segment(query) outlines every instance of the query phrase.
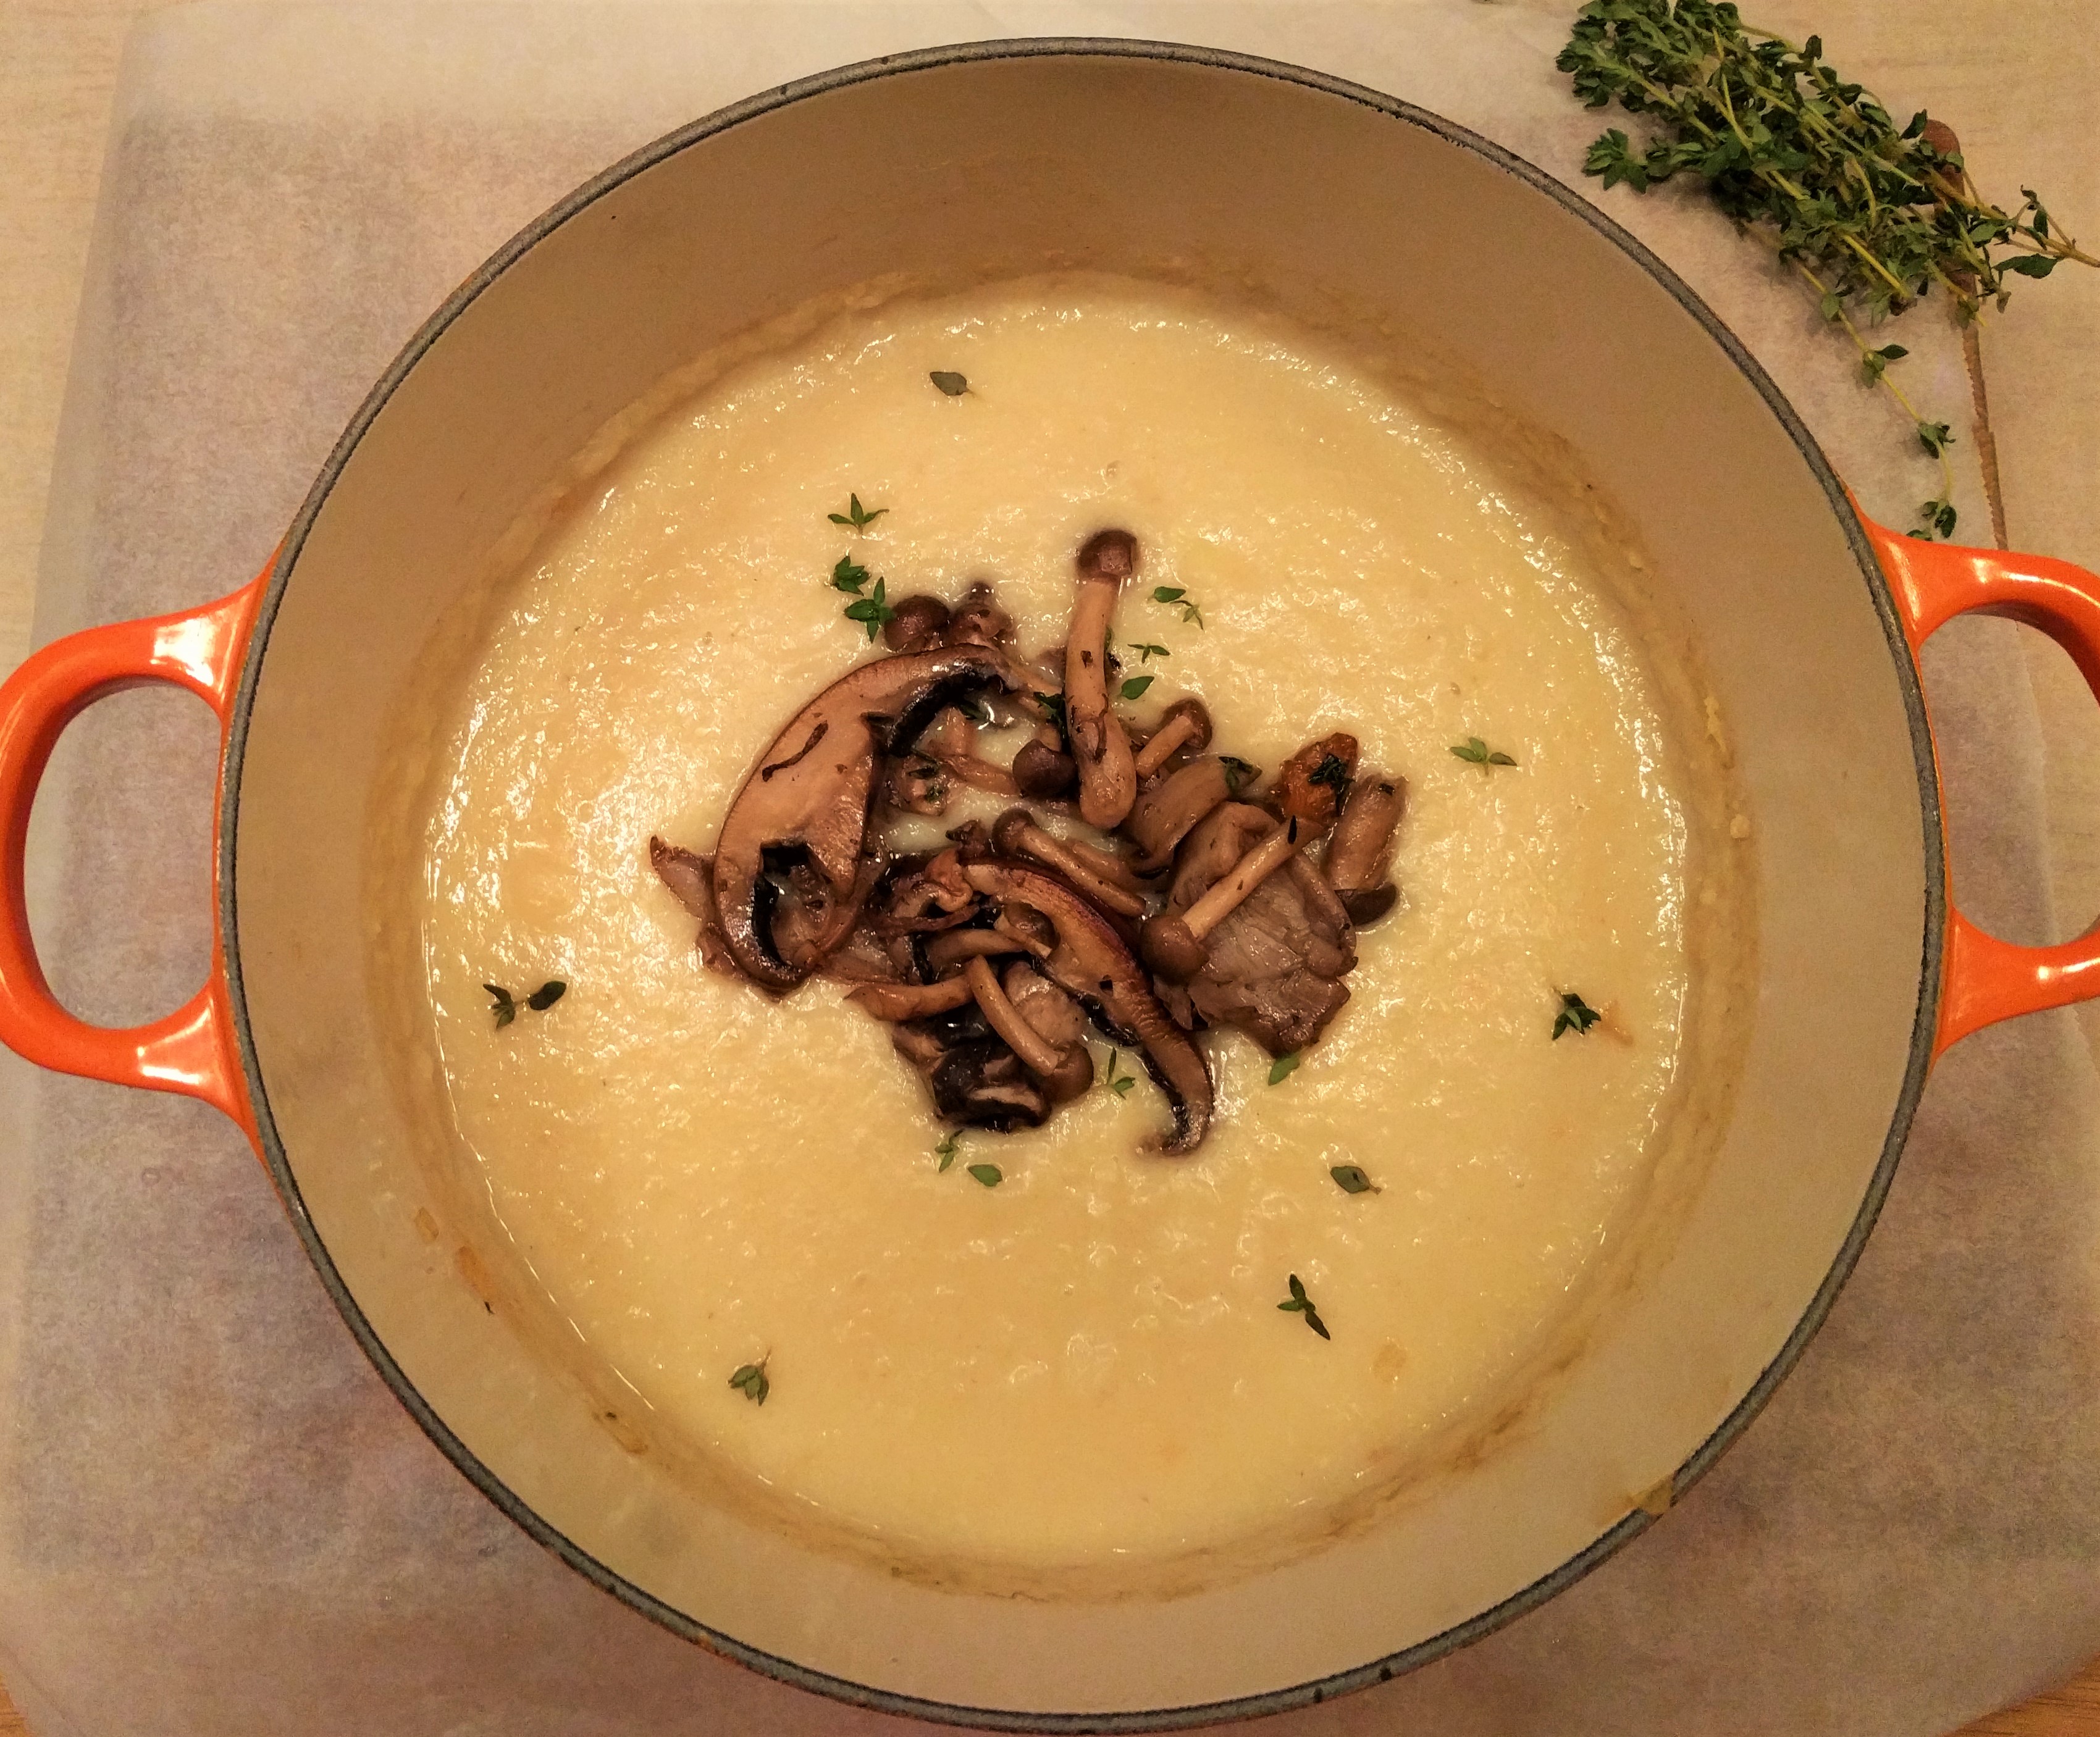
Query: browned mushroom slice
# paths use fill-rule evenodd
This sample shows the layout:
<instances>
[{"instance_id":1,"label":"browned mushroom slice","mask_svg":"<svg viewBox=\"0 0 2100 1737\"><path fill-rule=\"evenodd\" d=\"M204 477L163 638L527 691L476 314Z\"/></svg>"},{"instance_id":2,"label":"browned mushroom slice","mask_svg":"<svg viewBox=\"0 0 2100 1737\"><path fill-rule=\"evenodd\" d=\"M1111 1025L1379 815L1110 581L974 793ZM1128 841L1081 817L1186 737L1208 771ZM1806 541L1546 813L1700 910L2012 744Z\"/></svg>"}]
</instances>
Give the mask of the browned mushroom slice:
<instances>
[{"instance_id":1,"label":"browned mushroom slice","mask_svg":"<svg viewBox=\"0 0 2100 1737\"><path fill-rule=\"evenodd\" d=\"M1052 981L1078 999L1103 1031L1118 1043L1140 1049L1152 1077L1168 1099L1176 1122L1173 1134L1158 1146L1163 1153L1186 1153L1201 1144L1214 1108L1213 1087L1205 1060L1185 1033L1172 1021L1151 990L1145 972L1105 915L1063 881L1037 866L1002 860L964 865L961 873L976 889L993 899L1023 904L1047 919L1057 932L1057 945L1043 967Z\"/></svg>"},{"instance_id":2,"label":"browned mushroom slice","mask_svg":"<svg viewBox=\"0 0 2100 1737\"><path fill-rule=\"evenodd\" d=\"M713 893L726 942L736 963L752 980L776 992L794 988L822 960L822 951L791 959L777 946L774 932L785 895L819 904L801 925L811 941L842 941L851 924L839 928L834 916L854 891L880 756L905 754L940 709L985 686L1012 685L1004 656L985 647L963 646L886 659L859 666L813 699L778 736L747 778L726 817L713 861ZM798 886L788 883L798 866L811 872Z\"/></svg>"},{"instance_id":3,"label":"browned mushroom slice","mask_svg":"<svg viewBox=\"0 0 2100 1737\"><path fill-rule=\"evenodd\" d=\"M1123 725L1110 705L1108 692L1106 639L1122 582L1136 569L1136 543L1127 531L1106 529L1085 543L1077 558L1078 591L1064 662L1066 730L1079 773L1081 815L1091 824L1107 831L1123 822L1136 796L1136 782L1132 754Z\"/></svg>"},{"instance_id":4,"label":"browned mushroom slice","mask_svg":"<svg viewBox=\"0 0 2100 1737\"><path fill-rule=\"evenodd\" d=\"M1335 821L1353 778L1359 750L1356 738L1343 733L1336 733L1305 744L1279 770L1271 798L1282 813L1322 831Z\"/></svg>"},{"instance_id":5,"label":"browned mushroom slice","mask_svg":"<svg viewBox=\"0 0 2100 1737\"><path fill-rule=\"evenodd\" d=\"M992 1032L973 1000L954 1010L896 1025L891 1033L893 1046L921 1074L943 1121L1003 1132L1042 1124L1052 1109L1048 1096L1010 1048Z\"/></svg>"},{"instance_id":6,"label":"browned mushroom slice","mask_svg":"<svg viewBox=\"0 0 2100 1737\"><path fill-rule=\"evenodd\" d=\"M1361 926L1377 920L1389 911L1397 897L1397 888L1389 878L1394 831L1405 811L1407 788L1405 780L1367 774L1357 778L1327 846L1323 871L1354 923Z\"/></svg>"},{"instance_id":7,"label":"browned mushroom slice","mask_svg":"<svg viewBox=\"0 0 2100 1737\"><path fill-rule=\"evenodd\" d=\"M1337 901L1308 896L1303 880L1291 865L1303 861L1294 856L1282 871L1264 878L1207 937L1204 964L1187 985L1193 1007L1207 1021L1243 1030L1274 1056L1289 1053L1315 1041L1349 997L1342 978L1354 960L1353 932L1345 919L1337 924ZM1201 825L1184 844L1170 893L1169 910L1188 910L1232 871L1254 841L1276 831L1274 818L1248 805L1232 804L1219 810Z\"/></svg>"},{"instance_id":8,"label":"browned mushroom slice","mask_svg":"<svg viewBox=\"0 0 2100 1737\"><path fill-rule=\"evenodd\" d=\"M1149 786L1137 800L1123 830L1141 852L1136 866L1140 872L1154 872L1167 865L1180 841L1202 819L1230 799L1231 787L1226 766L1221 758L1207 757L1194 760Z\"/></svg>"},{"instance_id":9,"label":"browned mushroom slice","mask_svg":"<svg viewBox=\"0 0 2100 1737\"><path fill-rule=\"evenodd\" d=\"M879 1020L893 1022L915 1020L961 1007L973 999L969 984L960 977L926 984L867 983L849 990L846 998Z\"/></svg>"},{"instance_id":10,"label":"browned mushroom slice","mask_svg":"<svg viewBox=\"0 0 2100 1737\"><path fill-rule=\"evenodd\" d=\"M651 866L688 913L699 923L696 946L706 968L733 977L740 975L723 936L713 897L711 860L652 835L648 844Z\"/></svg>"}]
</instances>

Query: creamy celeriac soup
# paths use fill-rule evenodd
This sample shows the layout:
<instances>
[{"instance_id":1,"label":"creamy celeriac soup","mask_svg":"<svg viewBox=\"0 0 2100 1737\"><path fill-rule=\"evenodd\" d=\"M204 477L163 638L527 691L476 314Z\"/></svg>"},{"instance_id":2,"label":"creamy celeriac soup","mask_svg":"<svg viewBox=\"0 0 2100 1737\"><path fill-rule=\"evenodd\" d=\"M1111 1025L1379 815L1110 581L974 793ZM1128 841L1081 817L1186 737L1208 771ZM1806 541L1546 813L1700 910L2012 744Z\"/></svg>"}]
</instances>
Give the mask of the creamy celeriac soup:
<instances>
[{"instance_id":1,"label":"creamy celeriac soup","mask_svg":"<svg viewBox=\"0 0 2100 1737\"><path fill-rule=\"evenodd\" d=\"M1628 577L1545 482L1341 342L1185 290L1068 276L863 306L734 367L628 440L492 594L419 822L421 983L449 1096L452 1168L487 1215L474 1259L540 1312L631 1444L746 1488L818 1531L913 1559L1035 1568L1169 1560L1321 1523L1486 1426L1569 1341L1642 1210L1673 1117L1695 988L1698 782L1718 765L1717 741L1676 722L1622 601ZM885 1028L820 976L780 999L703 966L692 918L651 869L652 835L704 854L754 760L806 701L860 660L880 655L832 579L848 558L896 597L993 583L1025 656L1063 644L1073 606L1074 550L1104 525L1127 527L1140 552L1113 623L1123 676L1154 678L1120 709L1140 729L1184 694L1206 702L1220 752L1271 771L1312 737L1343 730L1409 794L1394 852L1395 907L1359 932L1349 1001L1320 1039L1282 1064L1234 1030L1202 1034L1217 1095L1212 1128L1189 1157L1147 1150L1169 1115L1141 1064L1095 1035L1097 1084L1036 1130L949 1133ZM499 1024L487 984L516 996L558 980L562 998Z\"/></svg>"}]
</instances>

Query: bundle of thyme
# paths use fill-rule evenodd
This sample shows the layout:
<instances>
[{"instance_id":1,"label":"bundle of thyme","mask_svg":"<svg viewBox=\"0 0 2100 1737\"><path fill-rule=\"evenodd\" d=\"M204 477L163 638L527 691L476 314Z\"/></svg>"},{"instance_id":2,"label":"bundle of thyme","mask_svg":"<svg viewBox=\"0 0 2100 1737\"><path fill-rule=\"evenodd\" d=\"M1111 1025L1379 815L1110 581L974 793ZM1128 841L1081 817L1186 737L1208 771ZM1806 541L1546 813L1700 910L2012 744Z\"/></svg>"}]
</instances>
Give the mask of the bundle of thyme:
<instances>
[{"instance_id":1,"label":"bundle of thyme","mask_svg":"<svg viewBox=\"0 0 2100 1737\"><path fill-rule=\"evenodd\" d=\"M1940 464L1942 492L1921 505L1916 536L1950 537L1956 524L1948 425L1921 413L1887 371L1908 353L1899 345L1872 346L1860 329L1904 312L1939 287L1965 327L1977 320L1987 302L2005 307L2010 276L2044 278L2063 259L2100 265L2058 227L2032 188L2012 214L1983 199L1968 174L1952 132L1921 111L1900 129L1872 95L1824 63L1819 37L1799 46L1742 23L1736 6L1723 0L1590 0L1556 64L1590 108L1619 105L1652 121L1656 131L1639 144L1614 127L1590 147L1585 171L1641 192L1684 172L1697 176L1738 227L1767 240L1818 298L1823 317L1843 328L1857 348L1864 381L1887 388L1913 425L1920 445Z\"/></svg>"}]
</instances>

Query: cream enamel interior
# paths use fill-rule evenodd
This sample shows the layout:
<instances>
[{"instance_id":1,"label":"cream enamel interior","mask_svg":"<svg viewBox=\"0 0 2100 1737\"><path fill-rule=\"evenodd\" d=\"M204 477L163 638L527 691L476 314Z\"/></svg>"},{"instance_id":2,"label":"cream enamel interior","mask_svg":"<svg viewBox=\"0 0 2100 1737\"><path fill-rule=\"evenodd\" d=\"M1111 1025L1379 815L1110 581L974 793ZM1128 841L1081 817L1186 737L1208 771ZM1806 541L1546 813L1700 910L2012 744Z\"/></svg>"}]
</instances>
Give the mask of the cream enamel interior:
<instances>
[{"instance_id":1,"label":"cream enamel interior","mask_svg":"<svg viewBox=\"0 0 2100 1737\"><path fill-rule=\"evenodd\" d=\"M1925 908L1917 775L1890 647L1838 518L1785 429L1707 333L1625 253L1514 177L1426 130L1326 91L1224 68L1079 54L942 65L826 90L700 140L624 181L567 220L480 293L404 378L341 471L298 551L264 652L239 780L235 890L241 983L269 1112L315 1228L359 1307L443 1423L548 1524L674 1611L746 1646L880 1691L1026 1713L1141 1710L1272 1692L1405 1650L1491 1607L1582 1550L1700 1446L1776 1354L1831 1267L1880 1157L1909 1066ZM1510 1418L1495 1446L1326 1548L1254 1575L1136 1603L987 1598L809 1547L656 1466L483 1304L495 1277L457 1254L418 1166L403 1099L386 1091L378 1026L311 985L358 980L368 945L360 842L403 775L379 760L382 717L448 606L483 575L505 531L607 422L672 370L760 320L883 273L952 274L959 260L987 275L1069 264L1152 276L1227 268L1309 316L1344 303L1470 368L1485 394L1568 447L1638 527L1705 657L1757 827L1759 957L1750 1049L1733 1116L1679 1234L1536 1405ZM1462 298L1413 264L1462 209L1476 242ZM1815 747L1836 730L1856 749L1835 769ZM1279 1628L1279 1600L1307 1619ZM1582 320L1608 306L1641 317Z\"/></svg>"},{"instance_id":2,"label":"cream enamel interior","mask_svg":"<svg viewBox=\"0 0 2100 1737\"><path fill-rule=\"evenodd\" d=\"M1073 274L885 301L738 366L637 435L485 601L465 669L439 657L403 704L414 738L446 731L421 822L373 875L382 910L422 907L419 977L430 999L402 1044L443 1051L462 1188L493 1209L487 1263L512 1263L557 1354L583 1340L585 1379L661 1453L717 1455L795 1509L922 1563L1088 1573L1333 1526L1335 1507L1432 1464L1567 1334L1649 1200L1687 999L1686 813L1674 785L1723 775L1698 716L1666 731L1636 632L1557 511L1478 434L1438 425L1340 342L1192 290ZM1349 728L1374 766L1410 780L1400 910L1364 934L1349 1006L1282 1090L1253 1043L1224 1031L1204 1040L1219 1080L1218 1125L1190 1161L1145 1157L1157 1095L1098 1090L1035 1132L967 1135L948 1173L931 1156L942 1131L883 1028L821 983L781 1003L702 968L688 918L646 865L654 831L707 849L749 765L801 703L867 652L827 574L847 548L899 596L992 575L1026 648L1058 644L1072 604L1071 551L1101 522L1133 527L1144 549L1115 630L1145 716L1189 690L1207 697L1225 750L1272 769L1310 736ZM561 975L571 990L554 1013L496 1028L483 981ZM1556 985L1580 985L1607 1015L1591 1042L1551 1043ZM1325 1344L1275 1305L1296 1272L1340 1337ZM764 1356L774 1387L761 1414L725 1378ZM859 492L886 510L863 536L827 517ZM967 369L975 390L950 403L928 383L928 359ZM1448 749L1482 730L1515 769L1470 765ZM1351 1199L1327 1173L1367 1165L1379 1192ZM1150 593L1162 585L1199 599L1202 624ZM996 1197L966 1179L972 1162L1000 1167ZM939 844L942 827L915 822L903 841Z\"/></svg>"}]
</instances>

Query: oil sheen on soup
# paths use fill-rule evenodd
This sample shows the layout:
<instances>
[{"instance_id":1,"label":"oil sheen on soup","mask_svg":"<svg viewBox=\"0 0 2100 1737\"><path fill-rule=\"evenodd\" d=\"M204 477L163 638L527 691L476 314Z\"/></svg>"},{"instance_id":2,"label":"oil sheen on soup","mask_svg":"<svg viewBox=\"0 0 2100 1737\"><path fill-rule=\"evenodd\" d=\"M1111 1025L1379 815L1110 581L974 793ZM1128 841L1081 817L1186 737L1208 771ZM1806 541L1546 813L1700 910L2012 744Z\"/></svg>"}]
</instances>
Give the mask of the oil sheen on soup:
<instances>
[{"instance_id":1,"label":"oil sheen on soup","mask_svg":"<svg viewBox=\"0 0 2100 1737\"><path fill-rule=\"evenodd\" d=\"M543 537L488 619L426 817L421 951L461 1159L503 1233L483 1259L514 1267L651 1438L701 1457L817 1520L907 1551L1040 1567L1174 1557L1330 1510L1487 1413L1582 1304L1647 1180L1682 1049L1688 988L1683 772L1626 621L1577 547L1473 439L1425 414L1380 371L1287 323L1173 289L1065 276L861 308L730 371L634 439ZM1409 787L1392 913L1361 932L1350 999L1320 1040L1282 1065L1236 1031L1202 1036L1217 1087L1215 1126L1191 1157L1147 1151L1167 1117L1152 1082L1096 1037L1096 1085L1037 1130L948 1134L884 1028L820 978L779 999L703 968L690 918L650 868L652 834L705 851L754 759L802 704L858 661L878 655L833 579L847 558L897 597L993 581L1028 655L1064 642L1077 548L1103 525L1127 527L1140 551L1113 624L1123 677L1154 678L1123 710L1142 725L1184 693L1202 696L1223 752L1272 770L1305 740L1339 730ZM484 983L524 992L558 979L565 994L499 1025ZM1603 1016L1587 1029L1559 1019L1571 994ZM1295 1277L1326 1331L1288 1307Z\"/></svg>"}]
</instances>

